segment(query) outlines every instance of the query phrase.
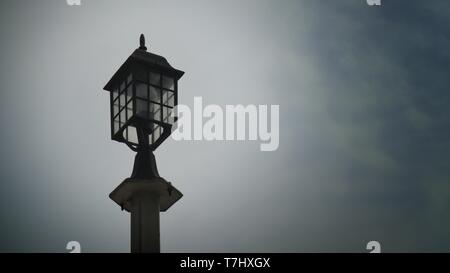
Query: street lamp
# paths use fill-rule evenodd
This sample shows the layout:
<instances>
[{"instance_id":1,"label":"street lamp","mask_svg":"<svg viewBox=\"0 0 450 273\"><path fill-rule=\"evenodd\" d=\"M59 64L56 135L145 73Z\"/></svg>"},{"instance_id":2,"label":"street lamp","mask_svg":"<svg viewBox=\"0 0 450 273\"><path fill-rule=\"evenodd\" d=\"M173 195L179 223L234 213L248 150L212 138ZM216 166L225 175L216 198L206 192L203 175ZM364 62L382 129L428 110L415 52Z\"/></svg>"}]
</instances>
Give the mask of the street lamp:
<instances>
[{"instance_id":1,"label":"street lamp","mask_svg":"<svg viewBox=\"0 0 450 273\"><path fill-rule=\"evenodd\" d=\"M171 133L172 123L177 120L171 117L171 112L178 102L178 80L183 76L183 72L172 67L164 57L147 52L144 35L140 35L140 47L133 52L117 71L103 89L110 92L111 122L111 139L125 143L129 148L137 153L132 174L110 193L110 198L131 214L131 252L160 252L159 221L159 211L165 211L181 198L183 194L158 174L155 158L153 152Z\"/></svg>"}]
</instances>

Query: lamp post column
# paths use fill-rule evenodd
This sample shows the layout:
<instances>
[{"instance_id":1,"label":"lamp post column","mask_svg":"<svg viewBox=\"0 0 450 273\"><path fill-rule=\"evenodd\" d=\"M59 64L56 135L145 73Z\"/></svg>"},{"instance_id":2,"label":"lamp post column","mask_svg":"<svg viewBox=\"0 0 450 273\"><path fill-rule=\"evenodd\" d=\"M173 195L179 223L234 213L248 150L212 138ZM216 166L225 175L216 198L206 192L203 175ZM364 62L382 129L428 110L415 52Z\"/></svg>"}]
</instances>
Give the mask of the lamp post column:
<instances>
[{"instance_id":1,"label":"lamp post column","mask_svg":"<svg viewBox=\"0 0 450 273\"><path fill-rule=\"evenodd\" d=\"M156 193L146 192L135 192L131 199L131 253L160 253L160 223L159 219L160 215L160 198Z\"/></svg>"},{"instance_id":2,"label":"lamp post column","mask_svg":"<svg viewBox=\"0 0 450 273\"><path fill-rule=\"evenodd\" d=\"M111 192L109 196L114 201L124 210L131 213L131 253L160 253L160 212L166 211L176 202L182 197L182 193L175 188L170 182L159 176L157 169L155 157L151 151L141 151L136 154L132 177L126 179L115 189Z\"/></svg>"}]
</instances>

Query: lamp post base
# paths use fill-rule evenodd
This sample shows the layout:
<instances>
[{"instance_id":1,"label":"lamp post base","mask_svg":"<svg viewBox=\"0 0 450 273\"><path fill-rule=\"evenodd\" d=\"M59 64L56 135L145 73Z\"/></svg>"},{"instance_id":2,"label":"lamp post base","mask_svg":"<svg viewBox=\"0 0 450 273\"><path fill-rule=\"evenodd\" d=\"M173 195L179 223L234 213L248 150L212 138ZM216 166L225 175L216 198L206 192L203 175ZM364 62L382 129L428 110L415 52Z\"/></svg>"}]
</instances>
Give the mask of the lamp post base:
<instances>
[{"instance_id":1,"label":"lamp post base","mask_svg":"<svg viewBox=\"0 0 450 273\"><path fill-rule=\"evenodd\" d=\"M123 181L117 188L110 193L109 197L125 210L131 213L131 253L160 253L159 213L167 210L182 197L182 193L161 177L148 180L128 178Z\"/></svg>"}]
</instances>

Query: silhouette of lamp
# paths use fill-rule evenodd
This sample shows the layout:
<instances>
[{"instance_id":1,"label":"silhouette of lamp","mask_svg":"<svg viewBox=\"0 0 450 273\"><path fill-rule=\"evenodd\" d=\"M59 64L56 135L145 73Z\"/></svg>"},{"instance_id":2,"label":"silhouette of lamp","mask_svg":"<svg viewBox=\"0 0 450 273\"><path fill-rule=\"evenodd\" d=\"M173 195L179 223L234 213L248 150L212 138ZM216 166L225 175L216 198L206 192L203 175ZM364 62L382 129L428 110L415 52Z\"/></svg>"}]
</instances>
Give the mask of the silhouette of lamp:
<instances>
[{"instance_id":1,"label":"silhouette of lamp","mask_svg":"<svg viewBox=\"0 0 450 273\"><path fill-rule=\"evenodd\" d=\"M131 252L160 252L159 221L159 211L165 211L181 198L183 194L158 174L155 158L153 152L171 133L172 124L177 120L171 117L172 110L177 104L178 80L183 76L183 72L172 67L164 57L147 52L144 35L140 35L140 47L134 51L115 73L103 89L110 92L111 122L111 138L116 141L124 143L132 150L137 152L135 159L133 171L130 177L126 179L108 196L123 209L131 213Z\"/></svg>"}]
</instances>

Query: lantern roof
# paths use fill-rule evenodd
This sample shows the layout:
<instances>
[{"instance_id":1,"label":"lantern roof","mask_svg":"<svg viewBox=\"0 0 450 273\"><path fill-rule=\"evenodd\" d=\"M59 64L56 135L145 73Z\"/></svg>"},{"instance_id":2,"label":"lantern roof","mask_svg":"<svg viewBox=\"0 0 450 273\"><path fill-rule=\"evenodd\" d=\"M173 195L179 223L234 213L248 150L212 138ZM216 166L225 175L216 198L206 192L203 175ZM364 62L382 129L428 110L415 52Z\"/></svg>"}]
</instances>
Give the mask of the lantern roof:
<instances>
[{"instance_id":1,"label":"lantern roof","mask_svg":"<svg viewBox=\"0 0 450 273\"><path fill-rule=\"evenodd\" d=\"M172 67L164 57L146 51L145 40L143 34L141 34L140 41L140 47L134 51L120 67L115 73L105 86L103 90L109 91L113 91L116 85L125 78L128 74L133 73L133 69L147 69L160 72L169 76L173 77L177 80L183 76L184 72L179 70Z\"/></svg>"}]
</instances>

